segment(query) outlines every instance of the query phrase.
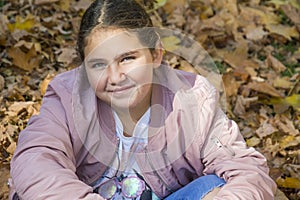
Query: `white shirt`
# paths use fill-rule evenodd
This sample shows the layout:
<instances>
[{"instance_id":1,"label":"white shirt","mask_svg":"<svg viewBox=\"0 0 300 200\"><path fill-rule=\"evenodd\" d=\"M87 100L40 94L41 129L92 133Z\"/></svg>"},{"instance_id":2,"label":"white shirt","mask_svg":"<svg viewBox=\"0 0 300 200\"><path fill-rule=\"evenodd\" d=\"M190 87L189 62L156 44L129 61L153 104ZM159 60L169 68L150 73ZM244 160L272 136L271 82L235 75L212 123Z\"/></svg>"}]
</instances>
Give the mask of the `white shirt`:
<instances>
[{"instance_id":1,"label":"white shirt","mask_svg":"<svg viewBox=\"0 0 300 200\"><path fill-rule=\"evenodd\" d=\"M99 180L94 187L95 188L99 186L102 183L108 180L113 177L117 176L118 178L121 174L125 177L128 176L132 176L137 177L135 172L140 173L139 167L132 153L136 152L143 148L147 145L148 139L148 130L150 118L150 107L139 120L136 125L133 131L132 137L128 137L124 136L124 129L121 121L118 116L116 112L114 112L114 119L116 123L116 134L119 139L119 149L116 158L110 167L105 174L106 175ZM121 194L116 194L113 199L116 200L128 200ZM160 200L153 192L152 194L152 199ZM136 200L140 200L139 196ZM123 169L125 171L119 171ZM133 199L128 199L129 200Z\"/></svg>"}]
</instances>

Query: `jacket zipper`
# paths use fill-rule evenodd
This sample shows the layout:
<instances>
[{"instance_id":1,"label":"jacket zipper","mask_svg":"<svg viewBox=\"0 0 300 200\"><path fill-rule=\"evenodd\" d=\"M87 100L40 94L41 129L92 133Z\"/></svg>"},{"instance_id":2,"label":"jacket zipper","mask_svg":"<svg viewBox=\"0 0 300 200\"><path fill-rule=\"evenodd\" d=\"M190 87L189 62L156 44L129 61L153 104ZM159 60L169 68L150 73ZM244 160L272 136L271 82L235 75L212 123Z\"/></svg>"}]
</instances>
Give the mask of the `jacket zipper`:
<instances>
[{"instance_id":1,"label":"jacket zipper","mask_svg":"<svg viewBox=\"0 0 300 200\"><path fill-rule=\"evenodd\" d=\"M161 177L157 171L156 171L154 167L151 159L148 153L148 148L146 148L146 154L150 164L151 168L156 176L158 177L166 188L166 189L172 193L175 191L171 189L168 185Z\"/></svg>"},{"instance_id":2,"label":"jacket zipper","mask_svg":"<svg viewBox=\"0 0 300 200\"><path fill-rule=\"evenodd\" d=\"M220 140L216 137L213 137L212 139L215 144L220 148L222 148L226 150L228 154L229 153L231 156L235 156L235 152L230 148L226 145L223 145Z\"/></svg>"}]
</instances>

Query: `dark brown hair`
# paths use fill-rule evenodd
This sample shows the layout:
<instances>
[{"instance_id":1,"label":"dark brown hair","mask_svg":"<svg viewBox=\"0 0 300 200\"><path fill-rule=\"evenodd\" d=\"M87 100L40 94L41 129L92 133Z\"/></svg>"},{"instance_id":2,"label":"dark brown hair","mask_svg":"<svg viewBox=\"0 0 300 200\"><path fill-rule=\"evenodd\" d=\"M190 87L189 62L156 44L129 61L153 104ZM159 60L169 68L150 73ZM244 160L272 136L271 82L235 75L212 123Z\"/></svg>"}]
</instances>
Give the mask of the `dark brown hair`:
<instances>
[{"instance_id":1,"label":"dark brown hair","mask_svg":"<svg viewBox=\"0 0 300 200\"><path fill-rule=\"evenodd\" d=\"M159 39L158 35L153 28L148 28L153 26L152 21L144 8L140 4L133 0L95 0L89 7L84 14L82 18L78 35L77 44L77 50L79 54L82 61L83 61L85 57L84 52L84 48L86 44L86 39L93 29L97 27L106 28L110 27L119 28L135 32L136 29L137 35L139 39L142 44L147 46L151 49L155 47L156 44Z\"/></svg>"}]
</instances>

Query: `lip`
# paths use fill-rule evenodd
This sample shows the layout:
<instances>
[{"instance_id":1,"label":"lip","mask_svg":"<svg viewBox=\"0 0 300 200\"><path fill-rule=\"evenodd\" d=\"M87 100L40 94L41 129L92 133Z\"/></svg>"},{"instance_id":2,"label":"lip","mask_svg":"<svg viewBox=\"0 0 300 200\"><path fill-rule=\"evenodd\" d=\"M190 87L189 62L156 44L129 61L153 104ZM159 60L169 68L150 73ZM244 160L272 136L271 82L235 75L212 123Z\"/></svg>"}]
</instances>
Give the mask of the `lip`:
<instances>
[{"instance_id":1,"label":"lip","mask_svg":"<svg viewBox=\"0 0 300 200\"><path fill-rule=\"evenodd\" d=\"M110 92L114 94L118 94L126 92L128 90L129 90L134 87L134 85L130 85L130 86L119 87L108 90L108 92Z\"/></svg>"}]
</instances>

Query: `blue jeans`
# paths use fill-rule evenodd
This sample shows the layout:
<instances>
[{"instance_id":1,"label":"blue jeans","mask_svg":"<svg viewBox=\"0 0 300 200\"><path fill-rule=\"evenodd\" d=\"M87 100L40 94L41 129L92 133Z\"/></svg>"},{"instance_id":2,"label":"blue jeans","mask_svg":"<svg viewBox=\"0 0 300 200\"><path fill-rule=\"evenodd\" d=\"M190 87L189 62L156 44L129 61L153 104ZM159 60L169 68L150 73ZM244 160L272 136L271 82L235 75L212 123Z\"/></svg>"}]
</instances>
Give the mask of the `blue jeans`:
<instances>
[{"instance_id":1,"label":"blue jeans","mask_svg":"<svg viewBox=\"0 0 300 200\"><path fill-rule=\"evenodd\" d=\"M201 199L207 194L214 189L214 188L223 186L226 182L224 180L215 175L207 175L196 179L187 185L173 193L164 199L167 200L199 200Z\"/></svg>"}]
</instances>

